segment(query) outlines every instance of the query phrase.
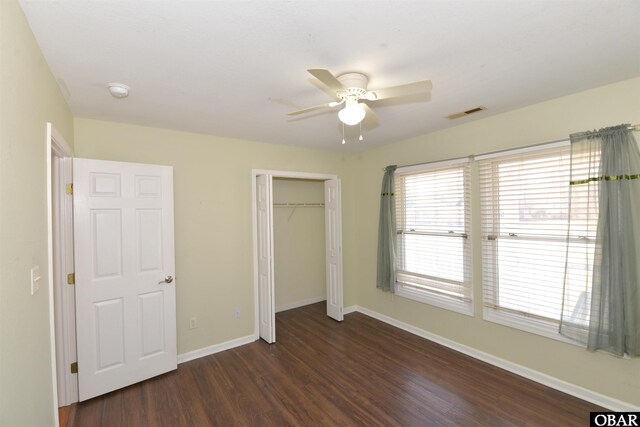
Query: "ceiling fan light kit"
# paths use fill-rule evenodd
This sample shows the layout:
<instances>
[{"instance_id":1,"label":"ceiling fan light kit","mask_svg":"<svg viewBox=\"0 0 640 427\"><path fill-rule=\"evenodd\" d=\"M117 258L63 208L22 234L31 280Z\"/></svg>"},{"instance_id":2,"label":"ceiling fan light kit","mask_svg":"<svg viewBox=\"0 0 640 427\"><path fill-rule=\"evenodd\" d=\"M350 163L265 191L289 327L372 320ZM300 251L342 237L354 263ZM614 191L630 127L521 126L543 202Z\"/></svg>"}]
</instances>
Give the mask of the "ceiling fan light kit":
<instances>
[{"instance_id":1,"label":"ceiling fan light kit","mask_svg":"<svg viewBox=\"0 0 640 427\"><path fill-rule=\"evenodd\" d=\"M379 100L430 92L432 87L430 80L418 81L402 85L374 90L367 89L369 79L365 74L354 72L345 73L336 77L327 69L308 69L307 71L321 82L334 93L336 100L331 102L300 110L288 113L288 115L298 115L324 108L334 108L343 104L347 104L338 113L339 120L345 125L351 126L361 124L366 115L369 122L378 123L377 115L372 111L367 102L374 102ZM361 131L359 141L363 140ZM344 136L341 144L345 144Z\"/></svg>"},{"instance_id":2,"label":"ceiling fan light kit","mask_svg":"<svg viewBox=\"0 0 640 427\"><path fill-rule=\"evenodd\" d=\"M364 118L366 114L364 110L360 104L355 100L351 99L347 99L345 107L339 111L338 116L342 123L351 126L359 124Z\"/></svg>"}]
</instances>

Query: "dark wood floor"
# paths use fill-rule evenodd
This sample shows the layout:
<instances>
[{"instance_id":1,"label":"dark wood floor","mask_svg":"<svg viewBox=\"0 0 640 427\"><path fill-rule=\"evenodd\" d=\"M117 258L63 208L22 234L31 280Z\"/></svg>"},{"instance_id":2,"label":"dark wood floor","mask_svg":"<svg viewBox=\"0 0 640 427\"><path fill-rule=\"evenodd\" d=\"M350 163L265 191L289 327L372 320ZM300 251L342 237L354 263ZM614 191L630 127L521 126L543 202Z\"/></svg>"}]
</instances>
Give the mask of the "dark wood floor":
<instances>
[{"instance_id":1,"label":"dark wood floor","mask_svg":"<svg viewBox=\"0 0 640 427\"><path fill-rule=\"evenodd\" d=\"M361 425L369 426L584 426L589 424L589 413L601 408L471 358L358 313L349 314L341 324L326 317L324 302L277 314L277 344L269 345L261 341L182 364L173 372L79 404L73 410L69 426L284 426L288 425L333 426Z\"/></svg>"}]
</instances>

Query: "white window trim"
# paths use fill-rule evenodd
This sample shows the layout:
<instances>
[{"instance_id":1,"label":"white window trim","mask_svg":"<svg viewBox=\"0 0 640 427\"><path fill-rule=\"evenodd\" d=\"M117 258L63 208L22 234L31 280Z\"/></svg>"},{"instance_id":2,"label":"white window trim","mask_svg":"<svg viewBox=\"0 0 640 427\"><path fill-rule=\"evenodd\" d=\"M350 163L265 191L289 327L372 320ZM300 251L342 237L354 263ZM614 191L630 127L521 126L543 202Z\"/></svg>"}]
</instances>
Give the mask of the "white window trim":
<instances>
[{"instance_id":1,"label":"white window trim","mask_svg":"<svg viewBox=\"0 0 640 427\"><path fill-rule=\"evenodd\" d=\"M424 289L416 289L401 282L396 281L395 295L408 299L472 317L476 316L475 315L473 300L474 290L473 279L473 271L470 274L470 299L467 301L437 293ZM395 173L398 174L423 171L427 172L431 169L468 164L470 167L473 162L473 157L468 157L458 158L400 167L396 169ZM468 181L469 189L469 218L469 228L466 232L468 241L470 242L469 259L469 266L473 269L473 247L472 234L473 210L471 205L473 197L472 190L472 183Z\"/></svg>"},{"instance_id":2,"label":"white window trim","mask_svg":"<svg viewBox=\"0 0 640 427\"><path fill-rule=\"evenodd\" d=\"M458 158L446 160L430 162L413 165L398 167L395 172L400 174L417 171L423 171L428 170L432 168L439 168L469 163L473 162L472 161L472 157L470 156L468 157Z\"/></svg>"},{"instance_id":3,"label":"white window trim","mask_svg":"<svg viewBox=\"0 0 640 427\"><path fill-rule=\"evenodd\" d=\"M558 322L532 317L495 308L483 306L482 315L483 320L526 332L552 339L579 347L584 349L583 345L560 334ZM564 147L571 145L569 139L561 139L563 140L554 141L521 148L510 149L474 156L475 161L497 158L504 156L516 155L548 149ZM483 290L483 305L485 298L484 294L486 285L483 280L482 288ZM486 260L482 259L482 268Z\"/></svg>"},{"instance_id":4,"label":"white window trim","mask_svg":"<svg viewBox=\"0 0 640 427\"><path fill-rule=\"evenodd\" d=\"M474 317L474 310L473 301L466 301L455 298L437 294L426 290L417 290L396 281L396 290L395 295L422 303L430 305L472 317ZM473 286L471 290L473 292Z\"/></svg>"},{"instance_id":5,"label":"white window trim","mask_svg":"<svg viewBox=\"0 0 640 427\"><path fill-rule=\"evenodd\" d=\"M561 335L558 330L558 324L554 322L525 316L519 314L511 313L497 309L493 309L488 307L484 307L482 316L483 320L545 337L584 348L581 344Z\"/></svg>"}]
</instances>

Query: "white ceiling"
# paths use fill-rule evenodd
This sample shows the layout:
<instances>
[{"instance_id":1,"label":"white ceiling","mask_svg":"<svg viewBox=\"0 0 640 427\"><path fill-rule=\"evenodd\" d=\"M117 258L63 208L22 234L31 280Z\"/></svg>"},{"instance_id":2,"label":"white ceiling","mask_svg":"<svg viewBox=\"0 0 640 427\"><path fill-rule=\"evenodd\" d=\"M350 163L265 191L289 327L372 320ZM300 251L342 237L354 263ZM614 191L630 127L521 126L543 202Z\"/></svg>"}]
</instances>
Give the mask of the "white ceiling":
<instances>
[{"instance_id":1,"label":"white ceiling","mask_svg":"<svg viewBox=\"0 0 640 427\"><path fill-rule=\"evenodd\" d=\"M178 1L20 1L46 59L73 112L77 116L313 148L355 151L378 146L482 117L640 75L640 1L578 1ZM370 90L430 78L434 84L431 97L372 103L381 123L376 127L363 129L365 142L357 142L357 129L347 129L348 144L344 146L337 111L314 113L293 120L285 113L332 100L305 70L313 67L330 69L335 75L353 70L370 75ZM132 87L130 98L116 101L105 89L108 82L121 82ZM486 106L488 111L451 122L444 116L480 105Z\"/></svg>"}]
</instances>

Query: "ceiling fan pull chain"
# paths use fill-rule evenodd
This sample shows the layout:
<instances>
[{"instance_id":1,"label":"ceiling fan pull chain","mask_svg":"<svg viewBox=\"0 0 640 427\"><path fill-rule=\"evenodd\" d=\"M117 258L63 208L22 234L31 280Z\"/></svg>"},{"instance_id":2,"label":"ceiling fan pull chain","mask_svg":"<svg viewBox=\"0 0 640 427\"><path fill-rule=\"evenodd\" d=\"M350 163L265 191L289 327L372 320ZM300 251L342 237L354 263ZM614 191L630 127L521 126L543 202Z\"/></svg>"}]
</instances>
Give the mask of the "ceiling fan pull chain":
<instances>
[{"instance_id":1,"label":"ceiling fan pull chain","mask_svg":"<svg viewBox=\"0 0 640 427\"><path fill-rule=\"evenodd\" d=\"M342 137L343 135L342 141L343 146L346 142L344 136L344 126L345 126L343 122L342 127Z\"/></svg>"},{"instance_id":2,"label":"ceiling fan pull chain","mask_svg":"<svg viewBox=\"0 0 640 427\"><path fill-rule=\"evenodd\" d=\"M362 122L360 122L359 125L360 126L360 130L359 141L363 141L362 130Z\"/></svg>"}]
</instances>

